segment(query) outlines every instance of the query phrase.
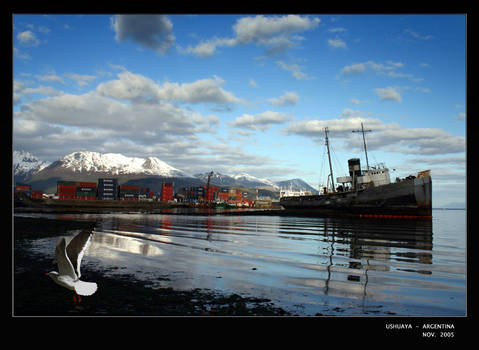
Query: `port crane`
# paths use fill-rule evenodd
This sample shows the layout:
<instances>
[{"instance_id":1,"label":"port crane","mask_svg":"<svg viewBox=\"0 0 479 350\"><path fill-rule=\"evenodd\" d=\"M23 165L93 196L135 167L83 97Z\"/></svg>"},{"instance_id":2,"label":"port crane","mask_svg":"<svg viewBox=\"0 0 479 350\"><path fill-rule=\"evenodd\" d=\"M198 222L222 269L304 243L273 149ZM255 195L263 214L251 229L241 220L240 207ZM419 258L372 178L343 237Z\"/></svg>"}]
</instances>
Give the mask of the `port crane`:
<instances>
[{"instance_id":1,"label":"port crane","mask_svg":"<svg viewBox=\"0 0 479 350\"><path fill-rule=\"evenodd\" d=\"M210 182L212 175L213 177L214 172L212 170L208 175L207 182L205 198L206 200L204 201L208 202L209 201L208 199L208 195L210 186Z\"/></svg>"}]
</instances>

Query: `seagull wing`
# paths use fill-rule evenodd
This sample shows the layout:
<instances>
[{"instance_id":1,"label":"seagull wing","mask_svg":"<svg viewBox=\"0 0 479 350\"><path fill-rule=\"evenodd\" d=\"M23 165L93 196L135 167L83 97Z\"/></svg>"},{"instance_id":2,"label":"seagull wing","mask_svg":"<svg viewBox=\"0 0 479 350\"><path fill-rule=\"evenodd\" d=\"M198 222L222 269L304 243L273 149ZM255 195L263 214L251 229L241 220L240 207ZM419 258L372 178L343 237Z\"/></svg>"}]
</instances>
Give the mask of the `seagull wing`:
<instances>
[{"instance_id":1,"label":"seagull wing","mask_svg":"<svg viewBox=\"0 0 479 350\"><path fill-rule=\"evenodd\" d=\"M62 237L55 250L55 254L59 272L59 275L69 276L74 280L78 279L74 269L74 268L66 253L66 241L64 237Z\"/></svg>"},{"instance_id":2,"label":"seagull wing","mask_svg":"<svg viewBox=\"0 0 479 350\"><path fill-rule=\"evenodd\" d=\"M82 231L73 238L70 242L66 248L66 252L76 274L78 279L81 277L80 267L81 261L88 246L91 240L92 232L90 231Z\"/></svg>"},{"instance_id":3,"label":"seagull wing","mask_svg":"<svg viewBox=\"0 0 479 350\"><path fill-rule=\"evenodd\" d=\"M95 293L97 289L97 284L93 282L87 282L79 280L74 283L74 287L75 291L78 295L82 295L87 296L91 295Z\"/></svg>"}]
</instances>

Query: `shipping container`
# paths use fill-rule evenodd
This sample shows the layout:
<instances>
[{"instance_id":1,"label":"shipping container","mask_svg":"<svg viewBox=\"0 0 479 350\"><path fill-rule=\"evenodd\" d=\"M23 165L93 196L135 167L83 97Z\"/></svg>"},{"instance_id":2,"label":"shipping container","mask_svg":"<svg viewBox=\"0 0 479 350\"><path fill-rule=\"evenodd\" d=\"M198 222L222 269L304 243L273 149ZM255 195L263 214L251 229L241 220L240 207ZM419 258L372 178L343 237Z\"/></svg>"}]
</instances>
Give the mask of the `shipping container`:
<instances>
[{"instance_id":1,"label":"shipping container","mask_svg":"<svg viewBox=\"0 0 479 350\"><path fill-rule=\"evenodd\" d=\"M84 192L95 193L96 195L96 189L97 191L96 187L81 187L77 186L76 189L77 192Z\"/></svg>"},{"instance_id":2,"label":"shipping container","mask_svg":"<svg viewBox=\"0 0 479 350\"><path fill-rule=\"evenodd\" d=\"M135 190L139 192L139 186L135 185L120 185L120 190Z\"/></svg>"},{"instance_id":3,"label":"shipping container","mask_svg":"<svg viewBox=\"0 0 479 350\"><path fill-rule=\"evenodd\" d=\"M98 181L98 199L103 200L117 200L118 198L118 179L112 178L100 178Z\"/></svg>"},{"instance_id":4,"label":"shipping container","mask_svg":"<svg viewBox=\"0 0 479 350\"><path fill-rule=\"evenodd\" d=\"M219 192L218 195L219 200L224 201L228 201L228 199L229 197L227 192Z\"/></svg>"},{"instance_id":5,"label":"shipping container","mask_svg":"<svg viewBox=\"0 0 479 350\"><path fill-rule=\"evenodd\" d=\"M162 183L160 201L165 202L167 202L173 200L173 184L171 183Z\"/></svg>"},{"instance_id":6,"label":"shipping container","mask_svg":"<svg viewBox=\"0 0 479 350\"><path fill-rule=\"evenodd\" d=\"M15 187L15 191L18 192L29 192L31 191L31 187L30 185L22 184L17 184Z\"/></svg>"},{"instance_id":7,"label":"shipping container","mask_svg":"<svg viewBox=\"0 0 479 350\"><path fill-rule=\"evenodd\" d=\"M77 182L76 185L78 187L85 187L94 188L92 187L96 188L97 187L97 183L95 182Z\"/></svg>"},{"instance_id":8,"label":"shipping container","mask_svg":"<svg viewBox=\"0 0 479 350\"><path fill-rule=\"evenodd\" d=\"M31 193L31 198L34 199L42 199L43 197L43 191L41 190L32 190Z\"/></svg>"},{"instance_id":9,"label":"shipping container","mask_svg":"<svg viewBox=\"0 0 479 350\"><path fill-rule=\"evenodd\" d=\"M75 186L77 185L76 181L57 181L57 185L64 185L71 186Z\"/></svg>"}]
</instances>

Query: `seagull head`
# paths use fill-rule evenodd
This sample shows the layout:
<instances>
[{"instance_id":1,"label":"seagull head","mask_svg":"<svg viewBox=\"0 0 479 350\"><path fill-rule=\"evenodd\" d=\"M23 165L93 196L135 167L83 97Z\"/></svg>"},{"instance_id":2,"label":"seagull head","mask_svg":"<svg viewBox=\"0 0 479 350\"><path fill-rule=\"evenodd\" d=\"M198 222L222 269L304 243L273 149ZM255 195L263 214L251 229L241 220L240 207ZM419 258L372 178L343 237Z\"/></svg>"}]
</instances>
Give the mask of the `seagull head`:
<instances>
[{"instance_id":1,"label":"seagull head","mask_svg":"<svg viewBox=\"0 0 479 350\"><path fill-rule=\"evenodd\" d=\"M52 272L48 272L44 274L46 276L51 278L56 281L58 279L59 273L55 271L50 271Z\"/></svg>"}]
</instances>

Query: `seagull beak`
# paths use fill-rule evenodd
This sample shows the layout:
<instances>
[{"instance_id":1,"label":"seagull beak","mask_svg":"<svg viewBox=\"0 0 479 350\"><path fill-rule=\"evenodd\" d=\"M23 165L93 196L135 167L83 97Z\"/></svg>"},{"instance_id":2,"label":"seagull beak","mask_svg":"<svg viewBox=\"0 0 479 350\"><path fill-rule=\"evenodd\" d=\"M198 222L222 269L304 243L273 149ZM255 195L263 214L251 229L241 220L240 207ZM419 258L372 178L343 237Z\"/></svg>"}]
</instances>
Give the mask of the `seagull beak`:
<instances>
[{"instance_id":1,"label":"seagull beak","mask_svg":"<svg viewBox=\"0 0 479 350\"><path fill-rule=\"evenodd\" d=\"M49 273L43 273L45 274L43 275L48 277L49 275Z\"/></svg>"}]
</instances>

